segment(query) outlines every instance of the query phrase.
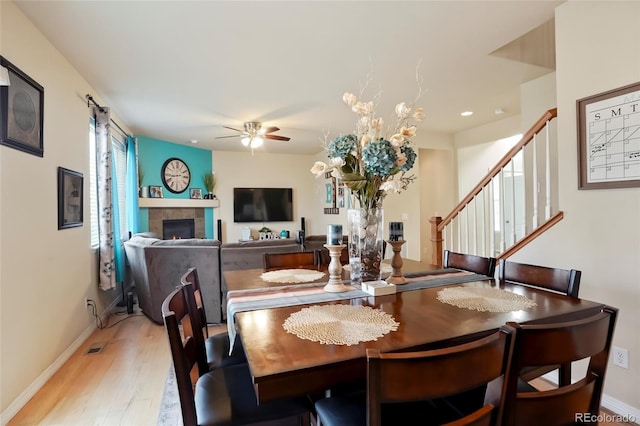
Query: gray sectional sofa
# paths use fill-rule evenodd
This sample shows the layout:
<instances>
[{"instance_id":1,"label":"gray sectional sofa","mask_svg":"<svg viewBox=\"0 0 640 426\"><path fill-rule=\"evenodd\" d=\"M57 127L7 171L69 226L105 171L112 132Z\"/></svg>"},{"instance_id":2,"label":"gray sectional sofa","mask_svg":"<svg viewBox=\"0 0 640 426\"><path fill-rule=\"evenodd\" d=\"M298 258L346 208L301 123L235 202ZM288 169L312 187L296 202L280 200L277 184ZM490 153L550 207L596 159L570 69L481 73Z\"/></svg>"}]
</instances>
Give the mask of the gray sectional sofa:
<instances>
[{"instance_id":1,"label":"gray sectional sofa","mask_svg":"<svg viewBox=\"0 0 640 426\"><path fill-rule=\"evenodd\" d=\"M131 270L141 310L154 322L162 324L161 304L166 297L180 282L180 277L191 267L196 267L201 284L203 299L208 323L221 323L223 319L226 286L224 282L223 272L229 270L263 268L263 253L282 253L299 251L303 248L293 239L281 239L221 244L219 240L200 239L161 240L147 234L139 234L124 243L127 260Z\"/></svg>"}]
</instances>

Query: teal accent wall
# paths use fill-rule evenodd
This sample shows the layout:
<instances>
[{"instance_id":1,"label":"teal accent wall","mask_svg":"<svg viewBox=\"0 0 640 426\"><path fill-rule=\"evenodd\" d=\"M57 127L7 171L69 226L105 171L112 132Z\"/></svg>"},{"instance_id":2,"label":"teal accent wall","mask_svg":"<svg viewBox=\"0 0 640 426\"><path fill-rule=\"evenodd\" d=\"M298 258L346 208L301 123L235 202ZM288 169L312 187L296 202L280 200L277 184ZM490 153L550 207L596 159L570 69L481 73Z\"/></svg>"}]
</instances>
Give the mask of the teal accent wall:
<instances>
[{"instance_id":1,"label":"teal accent wall","mask_svg":"<svg viewBox=\"0 0 640 426\"><path fill-rule=\"evenodd\" d=\"M190 188L201 188L204 195L206 192L203 179L203 175L212 171L212 155L211 151L142 136L136 136L138 147L138 161L144 175L140 186L158 185L163 187L163 198L190 198ZM172 193L162 184L161 169L166 160L173 157L179 158L184 161L189 168L191 175L191 181L188 189L179 194ZM205 238L213 238L214 232L214 208L205 208ZM139 227L141 232L149 229L148 208L140 208Z\"/></svg>"}]
</instances>

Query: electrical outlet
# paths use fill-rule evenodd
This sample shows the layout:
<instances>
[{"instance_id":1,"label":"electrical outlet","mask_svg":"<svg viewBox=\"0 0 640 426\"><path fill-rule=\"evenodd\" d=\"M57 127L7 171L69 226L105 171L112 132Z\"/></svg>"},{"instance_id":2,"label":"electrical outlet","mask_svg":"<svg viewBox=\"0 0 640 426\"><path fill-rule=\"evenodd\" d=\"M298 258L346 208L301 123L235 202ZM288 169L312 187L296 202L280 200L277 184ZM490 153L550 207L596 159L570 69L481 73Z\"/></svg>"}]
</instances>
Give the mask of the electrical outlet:
<instances>
[{"instance_id":1,"label":"electrical outlet","mask_svg":"<svg viewBox=\"0 0 640 426\"><path fill-rule=\"evenodd\" d=\"M629 369L628 350L626 349L620 348L613 346L613 364L622 368Z\"/></svg>"}]
</instances>

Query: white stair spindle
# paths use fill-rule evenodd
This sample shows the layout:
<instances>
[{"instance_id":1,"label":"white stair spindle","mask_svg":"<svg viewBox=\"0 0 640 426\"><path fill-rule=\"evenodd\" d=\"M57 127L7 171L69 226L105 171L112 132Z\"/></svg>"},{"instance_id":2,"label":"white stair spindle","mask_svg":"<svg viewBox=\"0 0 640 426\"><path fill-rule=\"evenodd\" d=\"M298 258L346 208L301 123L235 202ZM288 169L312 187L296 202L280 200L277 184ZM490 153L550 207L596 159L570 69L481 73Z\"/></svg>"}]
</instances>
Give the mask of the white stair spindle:
<instances>
[{"instance_id":1,"label":"white stair spindle","mask_svg":"<svg viewBox=\"0 0 640 426\"><path fill-rule=\"evenodd\" d=\"M545 220L548 220L551 216L551 181L550 158L550 136L549 132L550 122L551 121L547 120L545 128L546 140L546 159L545 163L546 173L546 193L545 216Z\"/></svg>"},{"instance_id":2,"label":"white stair spindle","mask_svg":"<svg viewBox=\"0 0 640 426\"><path fill-rule=\"evenodd\" d=\"M499 200L500 210L500 221L501 225L500 234L500 245L499 252L502 253L505 251L505 231L506 223L504 205L504 168L502 168L500 172L499 188L500 188Z\"/></svg>"},{"instance_id":3,"label":"white stair spindle","mask_svg":"<svg viewBox=\"0 0 640 426\"><path fill-rule=\"evenodd\" d=\"M517 241L516 234L515 212L516 208L516 191L515 186L516 188L515 175L515 164L514 166L515 161L513 159L510 161L511 165L511 182L512 180L511 187L512 197L511 202L512 206L511 207L511 222L512 220L511 227L512 234L511 245L513 245Z\"/></svg>"},{"instance_id":4,"label":"white stair spindle","mask_svg":"<svg viewBox=\"0 0 640 426\"><path fill-rule=\"evenodd\" d=\"M538 209L539 189L537 163L537 134L534 134L533 141L532 140L533 148L533 159L532 182L533 186L532 191L533 206L532 227L531 229L536 229L538 225Z\"/></svg>"}]
</instances>

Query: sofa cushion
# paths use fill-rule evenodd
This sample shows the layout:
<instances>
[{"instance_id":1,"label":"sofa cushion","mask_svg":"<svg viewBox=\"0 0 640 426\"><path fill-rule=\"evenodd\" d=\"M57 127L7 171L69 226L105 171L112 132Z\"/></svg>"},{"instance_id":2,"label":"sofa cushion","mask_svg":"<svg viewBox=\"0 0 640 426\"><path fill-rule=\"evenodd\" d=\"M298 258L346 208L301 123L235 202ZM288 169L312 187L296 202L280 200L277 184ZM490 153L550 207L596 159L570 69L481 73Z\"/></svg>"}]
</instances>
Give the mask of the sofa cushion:
<instances>
[{"instance_id":1,"label":"sofa cushion","mask_svg":"<svg viewBox=\"0 0 640 426\"><path fill-rule=\"evenodd\" d=\"M144 235L138 234L137 234L133 236L127 241L129 243L138 245L143 246L149 246L154 244L157 242L162 241L154 237L148 237Z\"/></svg>"},{"instance_id":2,"label":"sofa cushion","mask_svg":"<svg viewBox=\"0 0 640 426\"><path fill-rule=\"evenodd\" d=\"M255 269L263 267L263 253L283 253L301 251L301 245L296 243L294 239L277 239L273 240L260 240L247 242L233 243L226 243L221 246L221 271L234 270Z\"/></svg>"},{"instance_id":3,"label":"sofa cushion","mask_svg":"<svg viewBox=\"0 0 640 426\"><path fill-rule=\"evenodd\" d=\"M189 246L193 247L198 246L220 246L221 242L217 240L207 239L169 239L167 240L157 240L152 244L155 246Z\"/></svg>"}]
</instances>

